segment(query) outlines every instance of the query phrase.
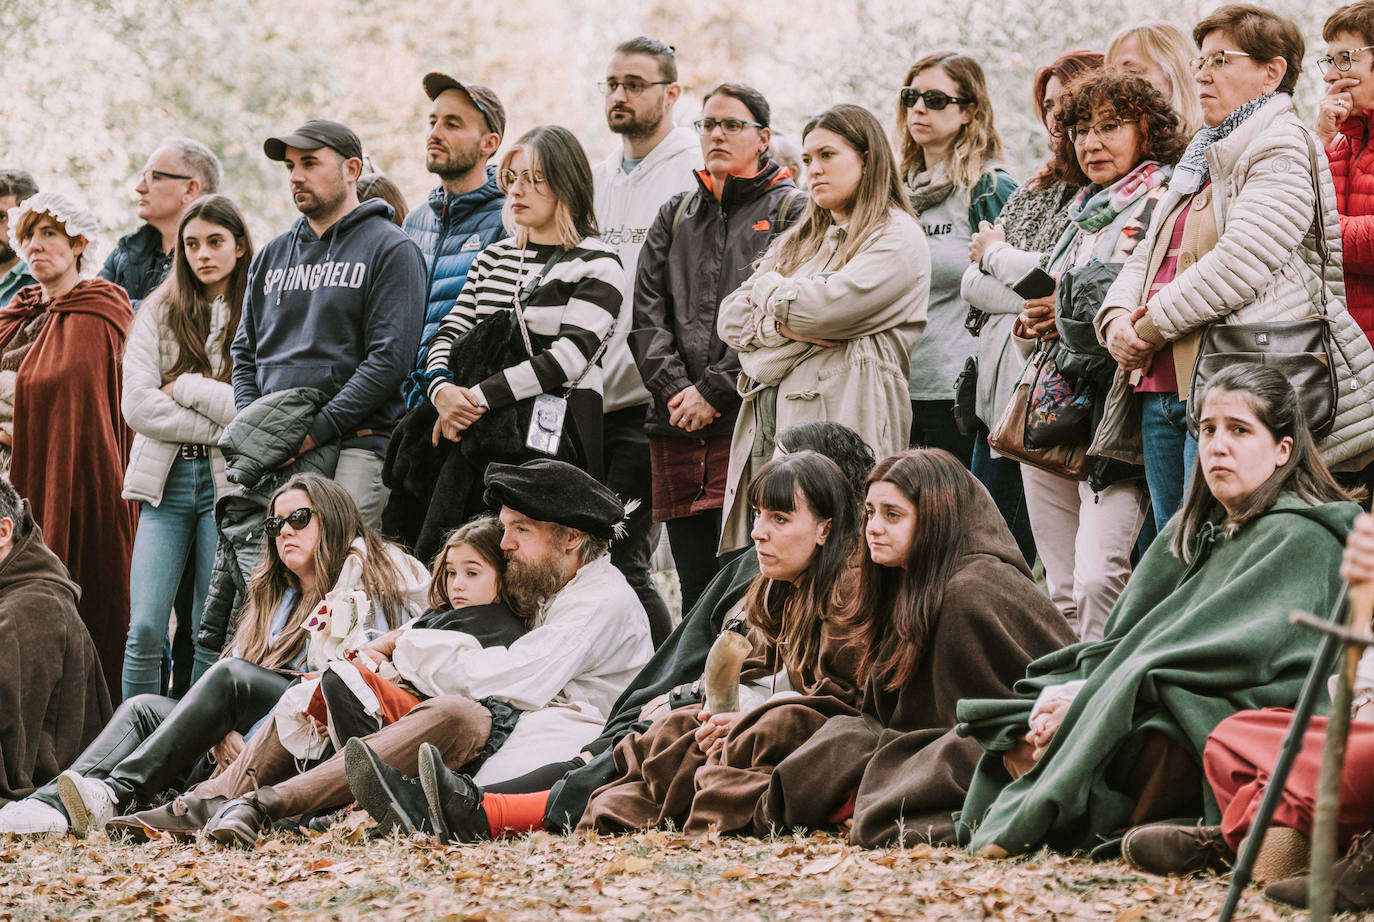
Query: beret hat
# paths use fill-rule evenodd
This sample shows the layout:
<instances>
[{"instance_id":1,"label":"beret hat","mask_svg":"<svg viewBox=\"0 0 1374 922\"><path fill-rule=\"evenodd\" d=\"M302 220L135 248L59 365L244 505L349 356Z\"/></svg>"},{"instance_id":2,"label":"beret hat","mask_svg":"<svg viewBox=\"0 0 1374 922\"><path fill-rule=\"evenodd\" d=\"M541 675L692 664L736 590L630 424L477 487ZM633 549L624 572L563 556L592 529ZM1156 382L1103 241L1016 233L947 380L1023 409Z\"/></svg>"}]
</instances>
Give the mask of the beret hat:
<instances>
[{"instance_id":1,"label":"beret hat","mask_svg":"<svg viewBox=\"0 0 1374 922\"><path fill-rule=\"evenodd\" d=\"M608 541L622 534L628 509L615 494L584 471L568 463L552 459L536 459L520 465L493 463L488 466L485 476L485 503L492 508L506 506L537 521L551 522L576 529Z\"/></svg>"}]
</instances>

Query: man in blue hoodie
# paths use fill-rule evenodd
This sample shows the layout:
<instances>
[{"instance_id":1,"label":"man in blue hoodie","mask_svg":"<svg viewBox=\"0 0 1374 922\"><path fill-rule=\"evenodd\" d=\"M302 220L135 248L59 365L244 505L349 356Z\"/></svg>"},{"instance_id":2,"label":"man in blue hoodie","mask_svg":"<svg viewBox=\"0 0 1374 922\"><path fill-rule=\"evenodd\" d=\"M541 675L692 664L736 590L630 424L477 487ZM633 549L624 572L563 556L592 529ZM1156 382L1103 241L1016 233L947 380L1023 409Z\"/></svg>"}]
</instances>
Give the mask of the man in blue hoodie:
<instances>
[{"instance_id":1,"label":"man in blue hoodie","mask_svg":"<svg viewBox=\"0 0 1374 922\"><path fill-rule=\"evenodd\" d=\"M501 217L505 198L496 181L496 168L488 163L499 147L505 130L506 115L499 99L489 87L463 82L434 71L423 78L425 92L433 102L426 139L426 169L439 177L442 184L431 192L427 201L407 215L403 228L420 247L428 268L428 299L418 357L404 389L408 409L423 402L427 384L424 372L429 344L443 317L450 312L476 256L490 244L507 236Z\"/></svg>"},{"instance_id":2,"label":"man in blue hoodie","mask_svg":"<svg viewBox=\"0 0 1374 922\"><path fill-rule=\"evenodd\" d=\"M232 345L234 396L239 410L266 394L298 387L315 387L331 395L317 415L298 454L336 441L342 449L334 479L348 489L369 525L378 526L388 494L380 476L391 431L405 410L400 388L416 355L424 314L426 274L423 257L414 242L392 222L392 208L381 198L359 203L355 186L362 168L362 147L356 135L342 123L314 119L292 133L264 141L265 155L286 166L294 203L303 216L255 255L250 271L240 327Z\"/></svg>"}]
</instances>

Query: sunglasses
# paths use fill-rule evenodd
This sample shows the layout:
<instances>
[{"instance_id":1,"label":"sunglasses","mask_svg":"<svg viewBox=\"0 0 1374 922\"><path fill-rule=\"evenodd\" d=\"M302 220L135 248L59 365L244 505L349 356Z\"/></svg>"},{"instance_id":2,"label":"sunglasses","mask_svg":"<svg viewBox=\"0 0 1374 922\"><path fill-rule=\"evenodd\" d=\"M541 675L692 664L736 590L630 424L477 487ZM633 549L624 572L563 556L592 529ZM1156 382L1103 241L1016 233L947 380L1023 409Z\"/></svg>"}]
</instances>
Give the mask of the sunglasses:
<instances>
[{"instance_id":1,"label":"sunglasses","mask_svg":"<svg viewBox=\"0 0 1374 922\"><path fill-rule=\"evenodd\" d=\"M298 532L307 526L312 519L313 511L310 507L301 507L284 516L268 516L264 522L265 532L271 539L279 536L284 525L290 525L294 531Z\"/></svg>"},{"instance_id":2,"label":"sunglasses","mask_svg":"<svg viewBox=\"0 0 1374 922\"><path fill-rule=\"evenodd\" d=\"M939 90L932 90L920 91L913 87L905 87L900 90L899 100L902 107L908 109L914 107L918 100L922 101L927 109L933 111L941 111L951 104L957 104L962 105L970 103L970 99L958 97L953 97Z\"/></svg>"}]
</instances>

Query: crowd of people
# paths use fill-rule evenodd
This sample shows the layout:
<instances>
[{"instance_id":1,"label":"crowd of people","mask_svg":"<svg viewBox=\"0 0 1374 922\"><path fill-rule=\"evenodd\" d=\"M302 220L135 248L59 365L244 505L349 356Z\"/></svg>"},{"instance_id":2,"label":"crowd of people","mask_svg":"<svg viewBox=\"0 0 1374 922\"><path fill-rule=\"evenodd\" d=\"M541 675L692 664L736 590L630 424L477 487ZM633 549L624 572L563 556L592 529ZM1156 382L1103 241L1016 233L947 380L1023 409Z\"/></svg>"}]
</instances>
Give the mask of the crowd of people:
<instances>
[{"instance_id":1,"label":"crowd of people","mask_svg":"<svg viewBox=\"0 0 1374 922\"><path fill-rule=\"evenodd\" d=\"M800 165L785 162L765 96L742 81L710 88L690 131L673 120L682 92L674 48L642 36L615 47L601 87L617 150L595 166L567 128L540 124L506 145L506 109L494 89L436 72L419 81L432 104L423 155L440 184L412 211L345 124L318 118L262 144L284 170L299 220L256 251L214 151L186 137L160 143L136 179L139 225L92 274L97 225L88 207L16 168L0 170L0 462L0 614L15 666L3 687L14 718L0 729L0 832L198 836L249 846L276 824L327 825L355 802L379 827L466 842L534 829L617 831L672 823L689 835L845 826L855 844L961 844L990 859L1052 848L1117 856L1157 874L1224 868L1246 833L1319 637L1288 622L1290 609L1329 610L1346 582L1374 579L1374 520L1359 512L1374 483L1374 0L1332 12L1315 63L1293 22L1254 5L1221 6L1191 28L1153 21L1043 64L1028 97L1046 129L1048 160L1020 186L1006 166L981 62L959 50L922 54L903 74L892 126L859 105L833 105L800 131ZM1374 907L1374 723L1354 723L1336 906ZM1262 848L1258 872L1274 898L1303 905L1319 722ZM1317 317L1322 368L1259 360L1268 337ZM649 575L657 524L664 525L683 600L676 620ZM1291 98L1312 63L1327 87L1312 125ZM1217 351L1214 332L1256 330L1253 350ZM1362 716L1374 694L1374 661L1366 657L1356 695Z\"/></svg>"}]
</instances>

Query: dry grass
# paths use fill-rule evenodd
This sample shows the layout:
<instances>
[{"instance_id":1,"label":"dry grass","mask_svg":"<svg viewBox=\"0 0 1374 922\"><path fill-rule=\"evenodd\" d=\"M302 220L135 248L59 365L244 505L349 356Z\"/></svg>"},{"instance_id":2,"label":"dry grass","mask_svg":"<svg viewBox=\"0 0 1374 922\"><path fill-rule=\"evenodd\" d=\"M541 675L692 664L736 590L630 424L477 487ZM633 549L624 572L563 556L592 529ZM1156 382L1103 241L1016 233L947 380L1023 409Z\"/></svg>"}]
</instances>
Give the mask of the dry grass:
<instances>
[{"instance_id":1,"label":"dry grass","mask_svg":"<svg viewBox=\"0 0 1374 922\"><path fill-rule=\"evenodd\" d=\"M0 842L0 919L180 920L184 919L273 920L604 920L637 919L724 922L756 920L1108 920L1201 920L1215 918L1225 891L1225 878L1167 879L1138 875L1121 862L1098 863L1043 854L1018 862L975 860L962 851L924 847L881 851L859 850L832 836L685 840L664 832L588 838L544 834L465 847L441 847L429 838L365 840L358 830L339 829L309 838L275 833L252 851L221 849L210 842L130 844L56 837ZM1252 889L1236 919L1269 922L1294 917L1269 905Z\"/></svg>"}]
</instances>

